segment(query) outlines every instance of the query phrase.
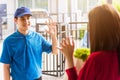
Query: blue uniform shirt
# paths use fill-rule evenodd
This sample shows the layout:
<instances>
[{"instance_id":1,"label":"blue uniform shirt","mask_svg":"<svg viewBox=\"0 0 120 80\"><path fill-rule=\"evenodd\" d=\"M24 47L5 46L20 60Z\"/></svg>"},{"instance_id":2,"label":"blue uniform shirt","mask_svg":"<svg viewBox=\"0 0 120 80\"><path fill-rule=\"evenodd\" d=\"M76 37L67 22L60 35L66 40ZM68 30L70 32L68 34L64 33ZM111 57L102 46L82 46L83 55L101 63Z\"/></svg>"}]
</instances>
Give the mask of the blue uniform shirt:
<instances>
[{"instance_id":1,"label":"blue uniform shirt","mask_svg":"<svg viewBox=\"0 0 120 80\"><path fill-rule=\"evenodd\" d=\"M13 79L14 80L33 80L40 77L42 74L42 52L45 52L50 53L52 50L52 45L47 41L39 34L35 32L31 31L26 35L24 35L20 33L17 31L5 39L3 45L3 49L0 61L3 63L8 64L10 64L11 71L11 75Z\"/></svg>"}]
</instances>

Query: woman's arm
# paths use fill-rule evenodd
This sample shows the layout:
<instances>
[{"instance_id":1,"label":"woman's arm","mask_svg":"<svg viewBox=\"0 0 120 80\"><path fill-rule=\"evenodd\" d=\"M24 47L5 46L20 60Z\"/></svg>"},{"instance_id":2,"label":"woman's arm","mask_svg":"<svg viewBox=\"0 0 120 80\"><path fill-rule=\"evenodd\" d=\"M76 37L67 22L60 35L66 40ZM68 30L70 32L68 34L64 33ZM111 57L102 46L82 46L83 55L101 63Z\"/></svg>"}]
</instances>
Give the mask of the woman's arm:
<instances>
[{"instance_id":1,"label":"woman's arm","mask_svg":"<svg viewBox=\"0 0 120 80\"><path fill-rule=\"evenodd\" d=\"M63 37L61 44L59 45L61 46L57 48L60 50L61 50L66 59L66 64L67 62L66 68L70 68L74 67L73 55L74 49L74 41L69 37L68 36L65 40Z\"/></svg>"},{"instance_id":2,"label":"woman's arm","mask_svg":"<svg viewBox=\"0 0 120 80\"><path fill-rule=\"evenodd\" d=\"M62 40L61 45L58 49L60 49L65 57L66 61L66 71L68 76L68 80L77 80L78 77L77 74L76 70L74 66L73 56L74 48L74 42L70 37L66 37L68 38Z\"/></svg>"}]
</instances>

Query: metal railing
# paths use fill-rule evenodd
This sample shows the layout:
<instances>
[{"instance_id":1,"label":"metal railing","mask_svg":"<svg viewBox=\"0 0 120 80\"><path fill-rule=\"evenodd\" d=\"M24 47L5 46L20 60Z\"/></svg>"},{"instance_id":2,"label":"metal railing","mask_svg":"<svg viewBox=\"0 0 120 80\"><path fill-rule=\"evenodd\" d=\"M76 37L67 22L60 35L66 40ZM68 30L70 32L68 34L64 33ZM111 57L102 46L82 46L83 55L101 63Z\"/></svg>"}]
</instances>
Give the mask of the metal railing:
<instances>
[{"instance_id":1,"label":"metal railing","mask_svg":"<svg viewBox=\"0 0 120 80\"><path fill-rule=\"evenodd\" d=\"M65 59L62 53L59 51L58 55L47 54L43 54L43 62L42 60L43 64L43 71L42 69L43 74L54 76L61 76L63 75L65 71L64 72L65 68ZM63 37L64 38L67 36L73 36L71 37L75 40L75 44L80 44L80 35L77 33L81 33L79 32L82 31L83 34L84 32L84 30L79 30L81 29L76 25L79 24L87 24L87 22L70 22L67 24L61 23L57 23L57 35L58 43L60 43ZM43 23L36 23L36 32L40 33L41 34L49 41L51 41L50 35L43 31L40 31L40 27L44 26L45 25L47 24ZM78 47L80 47L80 45L76 45L76 49ZM70 27L74 27L74 29L72 28Z\"/></svg>"}]
</instances>

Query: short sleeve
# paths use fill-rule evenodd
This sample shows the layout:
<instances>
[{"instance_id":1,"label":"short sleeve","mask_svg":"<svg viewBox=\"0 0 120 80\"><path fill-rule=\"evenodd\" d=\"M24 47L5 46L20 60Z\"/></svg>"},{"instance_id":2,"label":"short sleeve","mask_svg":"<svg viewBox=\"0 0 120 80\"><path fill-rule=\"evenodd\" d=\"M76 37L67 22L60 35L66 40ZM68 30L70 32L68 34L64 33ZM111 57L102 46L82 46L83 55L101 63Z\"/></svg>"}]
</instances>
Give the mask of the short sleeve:
<instances>
[{"instance_id":1,"label":"short sleeve","mask_svg":"<svg viewBox=\"0 0 120 80\"><path fill-rule=\"evenodd\" d=\"M52 52L52 44L43 37L42 38L42 51L45 52L49 53Z\"/></svg>"},{"instance_id":2,"label":"short sleeve","mask_svg":"<svg viewBox=\"0 0 120 80\"><path fill-rule=\"evenodd\" d=\"M6 39L3 43L3 47L2 52L0 59L0 62L7 64L10 64L11 60L10 51L9 47L6 41Z\"/></svg>"}]
</instances>

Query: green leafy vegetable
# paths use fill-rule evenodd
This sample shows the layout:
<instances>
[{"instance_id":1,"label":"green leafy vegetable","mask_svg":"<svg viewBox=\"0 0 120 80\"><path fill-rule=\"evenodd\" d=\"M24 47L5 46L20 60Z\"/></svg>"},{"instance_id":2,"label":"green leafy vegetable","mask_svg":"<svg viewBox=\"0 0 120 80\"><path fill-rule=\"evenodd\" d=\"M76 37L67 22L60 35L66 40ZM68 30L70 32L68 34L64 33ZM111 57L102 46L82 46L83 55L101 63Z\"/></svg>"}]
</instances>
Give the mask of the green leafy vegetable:
<instances>
[{"instance_id":1,"label":"green leafy vegetable","mask_svg":"<svg viewBox=\"0 0 120 80\"><path fill-rule=\"evenodd\" d=\"M74 52L74 57L77 58L82 59L84 61L87 59L90 54L90 49L88 48L77 48Z\"/></svg>"}]
</instances>

